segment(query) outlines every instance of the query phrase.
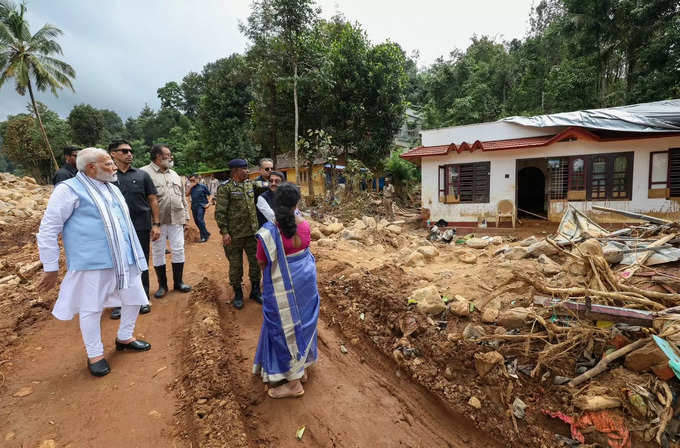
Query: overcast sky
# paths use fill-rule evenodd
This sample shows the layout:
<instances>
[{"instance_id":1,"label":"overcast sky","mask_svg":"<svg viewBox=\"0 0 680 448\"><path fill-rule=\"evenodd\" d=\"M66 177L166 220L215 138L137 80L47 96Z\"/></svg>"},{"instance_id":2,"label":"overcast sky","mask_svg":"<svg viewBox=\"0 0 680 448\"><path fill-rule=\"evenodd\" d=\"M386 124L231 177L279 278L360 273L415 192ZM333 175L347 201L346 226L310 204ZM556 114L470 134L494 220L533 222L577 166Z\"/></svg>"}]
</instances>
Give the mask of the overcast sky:
<instances>
[{"instance_id":1,"label":"overcast sky","mask_svg":"<svg viewBox=\"0 0 680 448\"><path fill-rule=\"evenodd\" d=\"M75 104L85 103L115 111L124 119L137 115L146 102L155 109L160 106L155 91L167 81L180 81L188 71L200 71L205 64L235 52L243 52L248 44L238 30L238 23L249 16L250 0L203 0L191 2L184 0L26 0L31 31L35 32L45 23L55 24L65 32L59 40L64 52L62 58L76 69L75 92L61 91L57 99L48 92L37 93L38 98L65 118ZM373 43L389 40L399 43L408 54L415 50L420 52L419 66L425 66L456 48L466 49L473 35L487 35L503 40L524 37L528 27L528 19L533 0L317 0L324 18L328 18L340 11L348 20L360 22ZM0 121L8 114L24 112L28 97L22 98L14 91L14 83L12 79L0 89Z\"/></svg>"}]
</instances>

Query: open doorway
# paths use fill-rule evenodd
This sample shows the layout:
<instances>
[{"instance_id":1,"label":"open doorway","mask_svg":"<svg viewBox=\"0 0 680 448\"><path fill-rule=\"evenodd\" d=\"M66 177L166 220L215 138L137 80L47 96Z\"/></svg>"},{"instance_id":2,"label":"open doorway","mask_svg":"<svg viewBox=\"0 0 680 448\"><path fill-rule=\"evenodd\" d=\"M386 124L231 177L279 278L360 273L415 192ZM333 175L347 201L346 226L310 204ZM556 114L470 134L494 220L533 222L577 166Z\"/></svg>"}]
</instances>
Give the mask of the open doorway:
<instances>
[{"instance_id":1,"label":"open doorway","mask_svg":"<svg viewBox=\"0 0 680 448\"><path fill-rule=\"evenodd\" d=\"M545 204L545 176L542 170L534 166L527 166L519 169L517 176L517 184L518 188L517 195L517 208L544 216L546 215ZM522 212L518 210L518 215L522 216Z\"/></svg>"}]
</instances>

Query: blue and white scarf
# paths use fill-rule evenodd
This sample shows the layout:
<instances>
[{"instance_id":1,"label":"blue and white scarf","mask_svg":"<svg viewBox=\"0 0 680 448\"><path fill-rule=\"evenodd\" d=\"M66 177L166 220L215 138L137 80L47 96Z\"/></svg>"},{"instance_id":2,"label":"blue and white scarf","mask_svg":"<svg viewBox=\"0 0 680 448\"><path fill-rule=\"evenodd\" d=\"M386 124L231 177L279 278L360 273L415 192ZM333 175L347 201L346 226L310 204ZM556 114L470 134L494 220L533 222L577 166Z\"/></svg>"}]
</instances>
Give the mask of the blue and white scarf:
<instances>
[{"instance_id":1,"label":"blue and white scarf","mask_svg":"<svg viewBox=\"0 0 680 448\"><path fill-rule=\"evenodd\" d=\"M125 254L121 252L121 240L125 237L120 224L107 205L106 199L104 195L90 177L79 171L75 177L82 184L98 210L104 224L107 240L112 256L114 273L116 277L116 281L117 289L124 289L129 287L129 273L126 267L127 263L125 259ZM130 218L126 202L119 189L113 187L107 182L103 182L104 185L111 195L113 201L116 201L123 212L124 217L130 239L136 234ZM144 269L140 263L140 259L144 259L144 255L133 241L128 241L133 251L133 257L139 271L142 272Z\"/></svg>"}]
</instances>

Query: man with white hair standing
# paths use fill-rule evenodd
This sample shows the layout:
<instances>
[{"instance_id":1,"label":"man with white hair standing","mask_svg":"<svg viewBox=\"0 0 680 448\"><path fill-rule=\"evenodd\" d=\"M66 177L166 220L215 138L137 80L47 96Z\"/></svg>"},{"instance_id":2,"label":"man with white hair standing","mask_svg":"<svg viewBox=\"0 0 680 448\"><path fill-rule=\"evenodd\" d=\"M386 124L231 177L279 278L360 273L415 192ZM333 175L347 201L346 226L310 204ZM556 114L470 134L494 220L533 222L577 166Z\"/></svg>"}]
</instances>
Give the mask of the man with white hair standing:
<instances>
[{"instance_id":1,"label":"man with white hair standing","mask_svg":"<svg viewBox=\"0 0 680 448\"><path fill-rule=\"evenodd\" d=\"M104 355L104 348L101 338L101 316L104 308L121 307L121 319L115 342L116 350L146 351L152 347L149 343L134 338L133 333L140 306L149 304L141 282L141 274L147 267L143 251L138 239L124 198L118 188L111 183L117 180L116 165L105 150L97 148L87 148L79 152L77 163L78 174L73 178L62 182L55 187L40 225L37 241L44 272L39 288L47 291L56 285L59 265L59 250L58 237L61 233L67 261L67 272L62 282L52 313L59 320L70 320L79 313L80 327L87 354L89 372L95 376L103 376L111 372Z\"/></svg>"}]
</instances>

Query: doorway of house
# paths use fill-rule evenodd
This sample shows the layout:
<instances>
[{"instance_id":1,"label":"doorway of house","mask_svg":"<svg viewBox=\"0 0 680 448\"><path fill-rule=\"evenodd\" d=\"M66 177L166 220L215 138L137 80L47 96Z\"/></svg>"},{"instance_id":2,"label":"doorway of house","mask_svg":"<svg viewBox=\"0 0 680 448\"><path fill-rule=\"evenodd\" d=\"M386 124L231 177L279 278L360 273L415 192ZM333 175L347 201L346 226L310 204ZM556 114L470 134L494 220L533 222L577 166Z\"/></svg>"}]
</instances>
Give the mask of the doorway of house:
<instances>
[{"instance_id":1,"label":"doorway of house","mask_svg":"<svg viewBox=\"0 0 680 448\"><path fill-rule=\"evenodd\" d=\"M517 208L544 216L546 213L545 206L545 176L541 169L533 166L527 166L519 170L517 175L518 181L517 204ZM518 215L523 215L518 209Z\"/></svg>"}]
</instances>

